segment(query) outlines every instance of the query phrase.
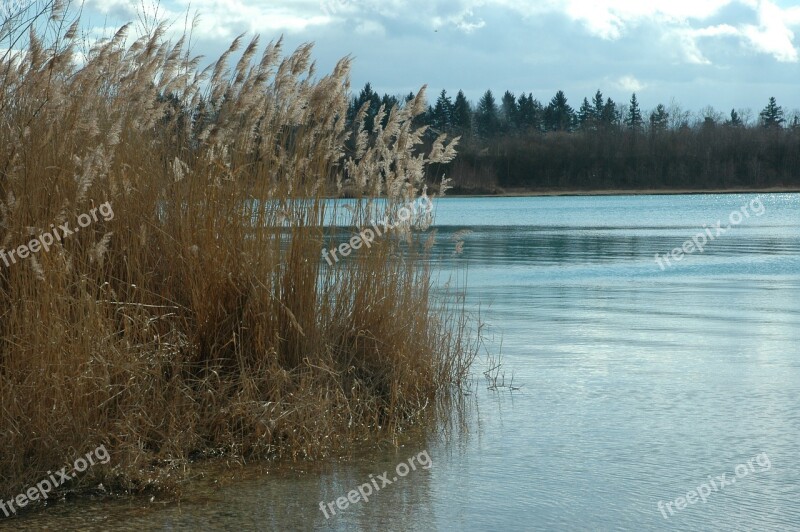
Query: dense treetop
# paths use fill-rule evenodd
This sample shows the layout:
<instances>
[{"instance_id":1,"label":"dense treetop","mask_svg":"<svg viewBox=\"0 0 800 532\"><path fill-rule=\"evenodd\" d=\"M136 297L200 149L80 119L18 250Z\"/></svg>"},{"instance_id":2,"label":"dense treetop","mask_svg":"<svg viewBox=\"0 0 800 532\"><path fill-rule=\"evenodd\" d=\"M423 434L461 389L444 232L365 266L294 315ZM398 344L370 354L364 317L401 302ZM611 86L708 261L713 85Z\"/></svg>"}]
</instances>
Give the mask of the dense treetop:
<instances>
[{"instance_id":1,"label":"dense treetop","mask_svg":"<svg viewBox=\"0 0 800 532\"><path fill-rule=\"evenodd\" d=\"M417 122L431 127L432 132L461 137L458 157L443 170L455 180L457 190L489 191L507 187L534 189L672 189L691 190L778 187L800 187L800 111L786 112L772 96L758 114L744 108L722 113L709 106L694 112L684 110L675 102L657 104L653 109L643 110L635 92L626 104L619 104L598 90L591 96L582 97L574 108L565 92L560 90L543 103L530 93L515 94L510 91L495 94L489 89L474 104L459 90L454 98L443 89ZM377 94L368 83L352 100L349 111L351 120L366 103L367 117L375 117L381 105L403 104L408 99Z\"/></svg>"},{"instance_id":2,"label":"dense treetop","mask_svg":"<svg viewBox=\"0 0 800 532\"><path fill-rule=\"evenodd\" d=\"M648 113L642 112L635 92L627 105L619 105L599 90L590 98L584 97L577 111L571 106L565 93L560 90L545 104L525 92L517 96L508 90L498 99L491 90L487 90L476 103L469 102L460 89L454 99L443 89L422 119L424 123L440 131L466 136L474 135L483 139L515 133L531 133L596 131L606 129L658 132L679 128L714 125L735 126L758 126L766 128L800 128L800 113L796 112L787 120L787 113L772 96L754 123L744 124L740 111L732 109L726 121L711 106L696 113L687 112L674 103L668 107L661 103ZM374 117L381 105L390 106L408 100L385 94L381 96L368 84L353 98L350 108L351 119L365 102L370 102L367 115Z\"/></svg>"}]
</instances>

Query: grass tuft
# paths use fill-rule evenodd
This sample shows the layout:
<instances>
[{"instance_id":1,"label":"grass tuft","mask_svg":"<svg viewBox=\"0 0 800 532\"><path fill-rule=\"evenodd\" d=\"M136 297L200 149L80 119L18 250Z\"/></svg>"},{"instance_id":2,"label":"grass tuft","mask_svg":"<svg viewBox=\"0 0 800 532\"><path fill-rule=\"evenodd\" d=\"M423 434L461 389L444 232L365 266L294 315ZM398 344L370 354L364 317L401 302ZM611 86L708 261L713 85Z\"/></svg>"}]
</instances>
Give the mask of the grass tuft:
<instances>
[{"instance_id":1,"label":"grass tuft","mask_svg":"<svg viewBox=\"0 0 800 532\"><path fill-rule=\"evenodd\" d=\"M0 494L14 495L102 443L112 455L109 465L92 467L69 487L98 483L133 490L170 487L188 462L204 456L319 458L356 440L387 438L427 418L438 398L463 383L476 348L463 312L433 299L425 256L427 235L411 222L330 268L321 259L321 248L334 241L326 221L340 215L351 232L417 198L425 189L426 166L452 160L455 144L442 137L425 150L422 130L411 123L424 109L424 92L365 131L365 111L354 124L347 124L350 59L342 59L330 74L316 78L309 44L285 56L281 41L270 43L259 57L257 39L247 44L239 37L211 67L203 70L187 48L188 37L169 42L164 24L135 39L126 26L109 39L84 48L77 22L61 4L37 16L13 16L0 28L0 42L10 43L0 61L0 248L9 252L64 223L75 229L79 216L105 205L114 211L28 257L0 269ZM344 192L356 198L349 210L328 199ZM238 48L244 50L234 67L228 66Z\"/></svg>"}]
</instances>

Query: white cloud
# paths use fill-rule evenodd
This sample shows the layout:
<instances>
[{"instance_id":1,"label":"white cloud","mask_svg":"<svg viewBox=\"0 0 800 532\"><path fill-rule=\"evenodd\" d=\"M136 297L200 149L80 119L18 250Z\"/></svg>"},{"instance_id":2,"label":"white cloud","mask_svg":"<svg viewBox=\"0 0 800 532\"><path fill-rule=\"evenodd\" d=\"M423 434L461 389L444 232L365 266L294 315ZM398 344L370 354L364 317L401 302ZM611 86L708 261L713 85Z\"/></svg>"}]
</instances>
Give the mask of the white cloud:
<instances>
[{"instance_id":1,"label":"white cloud","mask_svg":"<svg viewBox=\"0 0 800 532\"><path fill-rule=\"evenodd\" d=\"M779 62L797 62L800 57L793 43L795 35L788 25L795 17L796 13L790 11L786 19L787 12L768 0L763 0L758 7L759 19L759 25L744 25L741 29L742 34L757 51L773 55Z\"/></svg>"},{"instance_id":2,"label":"white cloud","mask_svg":"<svg viewBox=\"0 0 800 532\"><path fill-rule=\"evenodd\" d=\"M86 5L104 14L109 14L125 21L137 21L142 10L152 18L154 6L158 6L157 17L163 20L183 21L187 12L191 15L199 13L199 23L197 31L201 37L213 39L231 39L243 31L251 31L255 33L300 32L316 26L331 24L334 20L332 13L342 10L352 10L355 0L272 0L268 2L257 0L177 0L158 3L136 0L88 0Z\"/></svg>"},{"instance_id":3,"label":"white cloud","mask_svg":"<svg viewBox=\"0 0 800 532\"><path fill-rule=\"evenodd\" d=\"M699 46L699 40L702 38L715 38L727 36L740 36L740 31L732 26L725 24L709 26L695 29L685 27L681 27L665 34L665 40L674 42L682 55L683 60L691 64L707 65L712 63L702 52Z\"/></svg>"},{"instance_id":4,"label":"white cloud","mask_svg":"<svg viewBox=\"0 0 800 532\"><path fill-rule=\"evenodd\" d=\"M618 40L624 37L627 30L640 24L648 22L662 30L662 36L672 40L680 47L687 62L697 64L711 64L699 48L698 39L731 36L736 36L756 52L767 54L782 62L800 62L800 53L795 43L795 34L791 27L800 25L800 6L781 8L772 0L654 0L646 2L639 0L548 0L545 11L562 12L571 19L582 24L589 33L608 40ZM703 27L697 24L717 14L721 9L732 4L742 4L756 10L759 24L743 24L736 26L725 24ZM523 2L517 5L517 9L536 8ZM493 3L509 5L506 0L493 0ZM539 11L543 5L537 2Z\"/></svg>"},{"instance_id":5,"label":"white cloud","mask_svg":"<svg viewBox=\"0 0 800 532\"><path fill-rule=\"evenodd\" d=\"M563 3L554 3L553 7L563 5L562 9L572 19L580 22L592 33L602 38L615 40L622 37L626 29L644 21L655 21L672 25L685 23L689 19L702 20L714 15L723 7L731 2L731 0L658 0L644 2L640 0L568 0Z\"/></svg>"},{"instance_id":6,"label":"white cloud","mask_svg":"<svg viewBox=\"0 0 800 532\"><path fill-rule=\"evenodd\" d=\"M476 30L485 27L486 24L484 20L474 17L474 13L472 9L465 9L462 13L455 17L451 17L451 22L455 24L456 27L466 33L471 33Z\"/></svg>"},{"instance_id":7,"label":"white cloud","mask_svg":"<svg viewBox=\"0 0 800 532\"><path fill-rule=\"evenodd\" d=\"M800 6L779 7L774 0L430 0L269 0L167 0L160 6L168 18L181 18L185 9L202 13L199 32L203 38L229 40L242 31L270 34L278 32L301 33L331 25L344 26L358 34L383 35L399 30L386 20L402 21L405 29L409 24L424 28L454 27L467 35L490 29L501 32L504 28L487 28L488 13L493 9L503 8L519 14L521 23L548 14L560 14L577 23L591 35L607 40L618 41L632 34L631 30L644 25L653 32L653 40L678 50L680 61L692 64L711 64L703 51L704 40L735 37L748 49L760 54L767 54L782 62L799 62L800 57L794 28L800 27ZM135 21L137 8L141 8L141 0L88 0L90 4L105 13L122 14ZM725 23L707 24L709 19L720 14L722 9L734 5L753 9L755 20L749 24Z\"/></svg>"},{"instance_id":8,"label":"white cloud","mask_svg":"<svg viewBox=\"0 0 800 532\"><path fill-rule=\"evenodd\" d=\"M431 19L432 27L437 30L442 27L453 26L467 34L471 33L486 26L486 22L482 19L475 17L472 8L467 8L462 11L450 15L445 17L439 16L435 16Z\"/></svg>"},{"instance_id":9,"label":"white cloud","mask_svg":"<svg viewBox=\"0 0 800 532\"><path fill-rule=\"evenodd\" d=\"M632 93L634 92L638 92L646 88L646 85L642 83L633 76L627 75L629 76L624 76L617 80L616 85L624 91Z\"/></svg>"},{"instance_id":10,"label":"white cloud","mask_svg":"<svg viewBox=\"0 0 800 532\"><path fill-rule=\"evenodd\" d=\"M741 1L756 10L759 24L741 24L735 27L729 24L721 24L697 28L682 28L675 31L675 38L680 44L688 62L699 64L711 64L703 55L698 44L699 40L705 38L736 37L746 46L759 53L767 54L782 62L798 62L800 55L794 44L795 35L789 26L800 24L800 8L782 9L769 0L754 1L750 0Z\"/></svg>"},{"instance_id":11,"label":"white cloud","mask_svg":"<svg viewBox=\"0 0 800 532\"><path fill-rule=\"evenodd\" d=\"M719 24L721 25L710 26L693 30L691 32L692 35L696 37L709 37L732 36L737 36L741 33L737 29L730 25L726 24Z\"/></svg>"},{"instance_id":12,"label":"white cloud","mask_svg":"<svg viewBox=\"0 0 800 532\"><path fill-rule=\"evenodd\" d=\"M279 2L262 3L242 0L196 0L190 5L202 14L200 31L224 38L229 38L245 29L257 33L273 33L277 31L299 32L314 26L326 25L332 22L332 17L323 13L322 7L318 2L313 9L301 2L296 5L283 5Z\"/></svg>"}]
</instances>

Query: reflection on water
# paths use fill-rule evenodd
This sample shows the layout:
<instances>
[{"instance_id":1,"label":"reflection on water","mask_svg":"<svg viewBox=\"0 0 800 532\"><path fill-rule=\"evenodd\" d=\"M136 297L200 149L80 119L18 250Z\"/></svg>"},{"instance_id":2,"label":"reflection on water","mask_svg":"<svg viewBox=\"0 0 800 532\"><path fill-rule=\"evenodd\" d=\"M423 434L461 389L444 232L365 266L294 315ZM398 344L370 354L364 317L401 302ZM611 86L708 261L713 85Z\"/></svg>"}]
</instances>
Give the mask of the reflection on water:
<instances>
[{"instance_id":1,"label":"reflection on water","mask_svg":"<svg viewBox=\"0 0 800 532\"><path fill-rule=\"evenodd\" d=\"M514 394L489 392L479 385L477 394L466 398L461 421L445 432L413 438L401 448L358 453L346 460L240 472L216 486L198 483L184 502L164 505L139 501L64 504L14 523L14 528L109 530L157 529L260 530L568 530L733 529L786 530L800 528L800 297L800 195L794 194L762 195L765 215L748 220L664 272L654 261L655 253L666 253L753 198L748 195L477 199L443 199L435 204L438 239L433 258L445 277L467 264L471 307L480 306L499 347L501 335L505 366L524 387ZM432 469L415 471L326 520L318 502L332 501L425 449L432 459ZM735 466L765 451L772 465L664 519L656 504L682 497L712 476L732 475ZM462 254L454 254L453 234L470 228Z\"/></svg>"}]
</instances>

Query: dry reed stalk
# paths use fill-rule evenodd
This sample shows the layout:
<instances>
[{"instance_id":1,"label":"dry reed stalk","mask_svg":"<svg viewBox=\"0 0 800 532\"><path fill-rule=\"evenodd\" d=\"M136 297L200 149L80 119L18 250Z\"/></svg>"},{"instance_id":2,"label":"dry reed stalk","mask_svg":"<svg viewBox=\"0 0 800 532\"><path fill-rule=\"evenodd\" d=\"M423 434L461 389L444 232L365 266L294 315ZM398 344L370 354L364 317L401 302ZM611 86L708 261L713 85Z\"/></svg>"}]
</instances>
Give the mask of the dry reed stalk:
<instances>
[{"instance_id":1,"label":"dry reed stalk","mask_svg":"<svg viewBox=\"0 0 800 532\"><path fill-rule=\"evenodd\" d=\"M388 110L387 125L364 131L364 109L355 124L346 124L350 60L343 58L329 75L316 78L309 44L284 57L281 42L272 42L257 58L257 39L250 42L232 70L227 61L243 43L240 37L214 65L202 71L182 40L169 42L163 24L128 44L128 26L80 56L79 26L58 2L35 27L9 23L0 28L0 41L15 42L19 52L6 54L0 63L0 243L7 250L106 201L114 205L114 220L97 222L30 259L0 269L0 494L15 493L86 449L104 443L113 456L109 466L89 469L74 487L97 481L131 490L175 486L178 466L200 456L317 458L354 440L388 436L426 418L435 399L463 381L475 352L464 318L433 302L425 258L427 236L408 226L334 268L320 268L326 218L335 209L326 198L345 187L358 193L357 207L349 211L348 226L359 227L381 210L374 199L385 197L387 213L424 191L426 165L452 159L456 143L438 139L427 153L422 151L422 131L411 122L424 108L424 90L404 108ZM350 131L356 131L356 153L345 153Z\"/></svg>"}]
</instances>

